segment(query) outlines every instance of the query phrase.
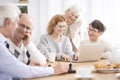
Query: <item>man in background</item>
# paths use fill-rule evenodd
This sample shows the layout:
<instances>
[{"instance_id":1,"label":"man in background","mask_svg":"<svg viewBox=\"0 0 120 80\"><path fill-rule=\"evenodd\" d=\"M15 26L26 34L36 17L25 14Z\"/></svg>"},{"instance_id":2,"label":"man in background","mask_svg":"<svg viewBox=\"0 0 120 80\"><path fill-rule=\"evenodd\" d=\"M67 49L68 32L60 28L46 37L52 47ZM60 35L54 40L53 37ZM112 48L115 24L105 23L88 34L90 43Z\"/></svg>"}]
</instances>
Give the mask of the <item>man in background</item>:
<instances>
[{"instance_id":1,"label":"man in background","mask_svg":"<svg viewBox=\"0 0 120 80\"><path fill-rule=\"evenodd\" d=\"M35 44L30 41L31 40L31 36L34 23L32 17L31 17L27 14L23 13L25 14L20 14L18 25L18 26L15 31L14 36L10 37L10 39L8 41L8 46L9 44L8 48L13 54L13 55L21 61L28 65L42 65L46 64L46 59L44 55L40 53L40 51L36 48Z\"/></svg>"}]
</instances>

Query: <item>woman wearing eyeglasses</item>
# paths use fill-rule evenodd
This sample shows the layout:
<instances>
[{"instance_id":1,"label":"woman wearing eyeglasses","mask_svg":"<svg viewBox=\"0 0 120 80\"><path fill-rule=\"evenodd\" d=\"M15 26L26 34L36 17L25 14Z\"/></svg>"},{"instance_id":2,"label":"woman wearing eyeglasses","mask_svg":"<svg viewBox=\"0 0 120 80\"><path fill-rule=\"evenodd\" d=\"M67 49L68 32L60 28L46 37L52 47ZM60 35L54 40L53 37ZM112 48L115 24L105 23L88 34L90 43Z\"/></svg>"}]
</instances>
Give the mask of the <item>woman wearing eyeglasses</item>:
<instances>
[{"instance_id":1,"label":"woman wearing eyeglasses","mask_svg":"<svg viewBox=\"0 0 120 80\"><path fill-rule=\"evenodd\" d=\"M67 26L66 20L63 16L58 14L58 15L53 16L48 25L47 30L47 34L41 36L40 41L38 47L39 45L40 50L46 57L48 60L48 56L47 53L52 52L56 53L56 60L58 60L71 61L73 57L74 53L72 49L72 46L70 41L68 37L63 35L63 33L65 30Z\"/></svg>"},{"instance_id":2,"label":"woman wearing eyeglasses","mask_svg":"<svg viewBox=\"0 0 120 80\"><path fill-rule=\"evenodd\" d=\"M7 47L14 56L18 59L24 63L28 65L42 65L46 64L46 59L44 55L40 53L40 52L35 45L31 40L32 29L33 27L34 21L33 21L31 16L27 14L23 13L24 14L20 14L19 19L18 26L15 31L14 34L15 35L9 38L11 39L8 39L8 45Z\"/></svg>"},{"instance_id":3,"label":"woman wearing eyeglasses","mask_svg":"<svg viewBox=\"0 0 120 80\"><path fill-rule=\"evenodd\" d=\"M110 54L111 56L112 47L108 42L102 39L100 39L100 36L105 32L106 28L102 22L98 20L96 20L92 21L89 25L88 30L88 34L89 38L90 39L81 41L81 44L89 43L92 44L99 44L103 45L104 50L103 51L102 56L101 54L101 58L108 58L109 56Z\"/></svg>"}]
</instances>

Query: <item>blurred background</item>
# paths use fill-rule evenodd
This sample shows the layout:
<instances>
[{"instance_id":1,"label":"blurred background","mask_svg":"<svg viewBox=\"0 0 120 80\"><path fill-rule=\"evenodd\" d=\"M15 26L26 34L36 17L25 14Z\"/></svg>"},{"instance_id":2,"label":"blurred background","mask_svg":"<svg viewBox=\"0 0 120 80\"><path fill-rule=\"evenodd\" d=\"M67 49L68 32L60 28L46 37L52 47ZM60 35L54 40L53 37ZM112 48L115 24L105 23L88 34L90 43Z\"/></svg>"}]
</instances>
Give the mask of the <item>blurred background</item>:
<instances>
[{"instance_id":1,"label":"blurred background","mask_svg":"<svg viewBox=\"0 0 120 80\"><path fill-rule=\"evenodd\" d=\"M107 29L106 31L101 37L108 41L114 45L115 44L120 43L120 36L119 38L120 30L120 4L119 6L120 0L0 0L0 3L13 3L19 6L22 11L27 13L31 15L33 17L34 21L35 22L33 31L32 36L32 41L34 41L36 45L41 35L45 33L46 33L46 29L48 22L52 16L54 16L56 14L63 14L66 9L72 5L77 5L80 9L81 12L80 17L82 20L82 24L81 28L82 32L81 31L82 37L80 38L85 39L87 38L86 28L87 28L89 23L95 19L97 19L104 23Z\"/></svg>"}]
</instances>

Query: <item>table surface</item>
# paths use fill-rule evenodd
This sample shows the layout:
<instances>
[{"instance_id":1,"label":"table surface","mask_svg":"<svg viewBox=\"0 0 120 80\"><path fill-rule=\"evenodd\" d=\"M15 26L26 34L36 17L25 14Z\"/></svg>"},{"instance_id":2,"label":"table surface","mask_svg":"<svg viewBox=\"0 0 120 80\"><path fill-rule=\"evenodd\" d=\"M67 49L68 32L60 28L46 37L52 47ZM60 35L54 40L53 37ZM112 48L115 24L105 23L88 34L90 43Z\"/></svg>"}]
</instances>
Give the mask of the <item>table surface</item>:
<instances>
[{"instance_id":1,"label":"table surface","mask_svg":"<svg viewBox=\"0 0 120 80\"><path fill-rule=\"evenodd\" d=\"M23 79L26 80L83 80L83 79L75 77L76 73L72 73L68 74L63 74L55 76L48 76L39 78L31 79ZM117 78L116 73L103 73L95 72L96 71L92 72L92 76L93 75L95 76L89 80L120 80L120 78ZM89 62L76 63L72 63L73 69L77 70L78 68L83 67L93 67L94 64L99 63L109 64L109 61L107 60L99 60L101 61ZM51 65L53 65L60 62L54 62L56 63L51 63Z\"/></svg>"}]
</instances>

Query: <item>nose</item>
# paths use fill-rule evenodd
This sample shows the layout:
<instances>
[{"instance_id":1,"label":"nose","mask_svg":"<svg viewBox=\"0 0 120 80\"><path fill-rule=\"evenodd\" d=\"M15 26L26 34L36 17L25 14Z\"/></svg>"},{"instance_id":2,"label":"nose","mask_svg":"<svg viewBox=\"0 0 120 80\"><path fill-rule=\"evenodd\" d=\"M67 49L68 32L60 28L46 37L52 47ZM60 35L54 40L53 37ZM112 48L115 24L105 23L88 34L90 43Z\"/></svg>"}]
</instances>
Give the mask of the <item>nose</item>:
<instances>
[{"instance_id":1,"label":"nose","mask_svg":"<svg viewBox=\"0 0 120 80\"><path fill-rule=\"evenodd\" d=\"M88 31L88 34L93 34L93 31Z\"/></svg>"},{"instance_id":2,"label":"nose","mask_svg":"<svg viewBox=\"0 0 120 80\"><path fill-rule=\"evenodd\" d=\"M74 22L76 20L75 16L73 16L72 19Z\"/></svg>"}]
</instances>

